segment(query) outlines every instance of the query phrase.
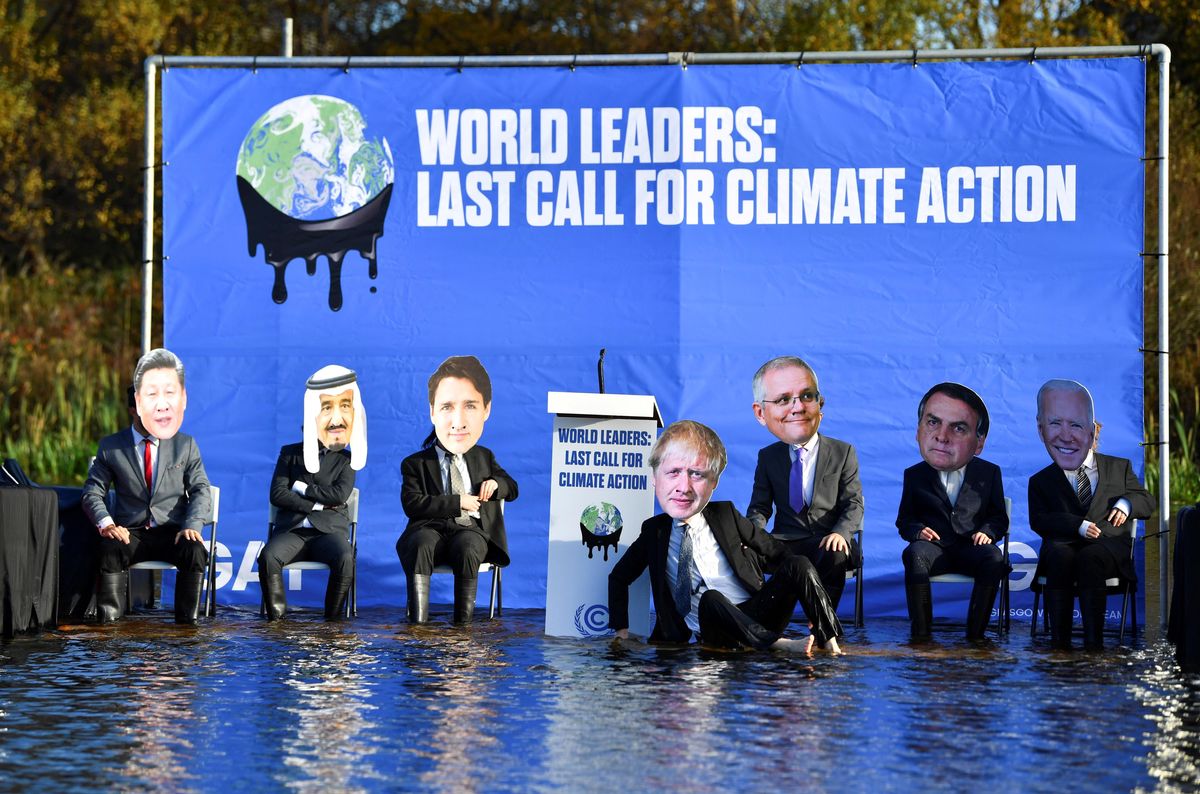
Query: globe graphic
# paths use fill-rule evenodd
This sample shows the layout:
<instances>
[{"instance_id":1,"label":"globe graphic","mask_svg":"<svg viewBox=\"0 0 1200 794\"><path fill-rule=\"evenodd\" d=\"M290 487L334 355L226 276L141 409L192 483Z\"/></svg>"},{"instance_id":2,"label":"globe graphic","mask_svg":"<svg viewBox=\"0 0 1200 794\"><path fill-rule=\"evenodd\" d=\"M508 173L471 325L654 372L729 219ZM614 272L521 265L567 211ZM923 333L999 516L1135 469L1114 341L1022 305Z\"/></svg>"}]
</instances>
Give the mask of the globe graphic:
<instances>
[{"instance_id":1,"label":"globe graphic","mask_svg":"<svg viewBox=\"0 0 1200 794\"><path fill-rule=\"evenodd\" d=\"M614 504L604 502L594 505L588 506L581 515L580 522L591 533L598 536L607 536L621 529L623 522L620 512Z\"/></svg>"},{"instance_id":2,"label":"globe graphic","mask_svg":"<svg viewBox=\"0 0 1200 794\"><path fill-rule=\"evenodd\" d=\"M289 99L274 106L256 121L244 139L238 154L237 173L271 206L297 220L316 221L342 217L364 206L394 181L394 166L390 148L385 138L369 138L365 135L366 123L359 109L342 99L320 95L304 95Z\"/></svg>"}]
</instances>

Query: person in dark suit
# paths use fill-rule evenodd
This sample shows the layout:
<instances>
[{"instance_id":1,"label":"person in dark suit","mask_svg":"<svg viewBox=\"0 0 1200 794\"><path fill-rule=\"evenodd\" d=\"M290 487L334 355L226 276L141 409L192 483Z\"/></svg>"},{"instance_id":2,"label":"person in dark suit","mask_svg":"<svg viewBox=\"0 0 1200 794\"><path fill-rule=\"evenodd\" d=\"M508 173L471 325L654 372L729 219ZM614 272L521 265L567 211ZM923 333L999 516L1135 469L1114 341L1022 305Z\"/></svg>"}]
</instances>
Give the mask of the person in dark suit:
<instances>
[{"instance_id":1,"label":"person in dark suit","mask_svg":"<svg viewBox=\"0 0 1200 794\"><path fill-rule=\"evenodd\" d=\"M852 554L861 554L861 550L851 546L851 533L861 528L864 506L857 457L851 444L818 433L826 398L818 390L817 375L805 361L795 356L781 356L763 364L753 376L754 415L779 441L759 450L752 494L746 516L763 530L774 512L776 516L772 536L784 542L790 551L812 560L835 609L840 602Z\"/></svg>"},{"instance_id":2,"label":"person in dark suit","mask_svg":"<svg viewBox=\"0 0 1200 794\"><path fill-rule=\"evenodd\" d=\"M150 351L139 360L134 375L135 402L144 435L136 425L102 439L83 488L82 503L84 511L101 536L96 612L101 623L118 620L125 611L124 603L129 565L145 560L167 560L179 569L175 595L175 622L182 623L197 622L201 587L208 556L200 535L203 526L211 521L211 500L208 480L195 439L179 431L187 404L184 365L172 352L161 348ZM111 487L116 494L111 509L105 500Z\"/></svg>"},{"instance_id":3,"label":"person in dark suit","mask_svg":"<svg viewBox=\"0 0 1200 794\"><path fill-rule=\"evenodd\" d=\"M339 365L328 365L308 378L304 400L304 441L282 447L271 482L270 502L278 509L272 534L258 557L259 575L268 620L278 620L286 611L286 596L282 576L283 566L301 559L327 564L330 570L323 611L326 621L337 621L344 613L345 601L354 577L354 551L349 540L350 517L347 504L355 485L355 472L365 465L367 455L366 418L355 372Z\"/></svg>"},{"instance_id":4,"label":"person in dark suit","mask_svg":"<svg viewBox=\"0 0 1200 794\"><path fill-rule=\"evenodd\" d=\"M1130 519L1146 519L1153 513L1154 501L1135 476L1129 460L1094 452L1096 431L1092 396L1081 383L1053 378L1038 389L1038 432L1053 462L1029 478L1028 493L1030 527L1044 540L1035 576L1045 576L1045 605L1051 628L1051 642L1055 648L1070 649L1074 591L1078 588L1085 650L1102 650L1106 600L1105 580L1118 575L1136 582L1131 556Z\"/></svg>"},{"instance_id":5,"label":"person in dark suit","mask_svg":"<svg viewBox=\"0 0 1200 794\"><path fill-rule=\"evenodd\" d=\"M491 450L477 444L491 411L492 387L486 370L475 356L454 356L445 360L427 381L432 429L421 450L402 461L402 506L409 522L395 547L406 576L408 620L413 623L428 622L430 578L435 565L449 564L454 574L454 623L469 623L473 616L480 563L488 562L503 566L509 563L502 502L517 499L517 483L501 468Z\"/></svg>"},{"instance_id":6,"label":"person in dark suit","mask_svg":"<svg viewBox=\"0 0 1200 794\"><path fill-rule=\"evenodd\" d=\"M725 447L714 431L699 423L683 419L666 428L651 450L650 458L656 497L664 512L643 522L640 535L616 563L609 576L609 625L620 639L628 638L628 589L649 568L656 621L649 640L684 644L697 634L701 643L711 647L798 650L810 651L814 642L834 653L840 653L841 624L810 560L787 552L787 548L738 512L731 502L709 502L727 461ZM798 600L812 625L812 635L804 642L783 637ZM775 574L764 582L759 557L774 565Z\"/></svg>"},{"instance_id":7,"label":"person in dark suit","mask_svg":"<svg viewBox=\"0 0 1200 794\"><path fill-rule=\"evenodd\" d=\"M941 383L931 388L920 401L916 437L923 461L905 470L896 524L902 538L909 542L903 553L907 602L913 640L929 640L932 620L931 576L952 572L971 576L975 579L968 608L966 636L973 641L983 638L1001 579L1009 573L1000 548L994 543L1009 531L1000 467L980 458L990 426L986 406L974 391L958 383Z\"/></svg>"}]
</instances>

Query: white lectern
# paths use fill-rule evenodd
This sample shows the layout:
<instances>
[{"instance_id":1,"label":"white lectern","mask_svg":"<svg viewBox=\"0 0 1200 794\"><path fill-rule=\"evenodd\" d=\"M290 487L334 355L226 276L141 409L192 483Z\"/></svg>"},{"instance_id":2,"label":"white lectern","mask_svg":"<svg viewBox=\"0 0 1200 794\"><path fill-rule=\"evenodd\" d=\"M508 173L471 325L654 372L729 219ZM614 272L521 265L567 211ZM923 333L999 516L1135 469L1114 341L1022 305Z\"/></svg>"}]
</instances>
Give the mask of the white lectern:
<instances>
[{"instance_id":1,"label":"white lectern","mask_svg":"<svg viewBox=\"0 0 1200 794\"><path fill-rule=\"evenodd\" d=\"M548 392L548 411L555 415L553 430L546 619L546 634L555 636L583 637L608 635L607 576L618 558L639 535L642 523L654 513L654 495L648 456L662 422L654 396L638 395ZM630 632L644 636L650 634L648 577L644 575L630 588Z\"/></svg>"}]
</instances>

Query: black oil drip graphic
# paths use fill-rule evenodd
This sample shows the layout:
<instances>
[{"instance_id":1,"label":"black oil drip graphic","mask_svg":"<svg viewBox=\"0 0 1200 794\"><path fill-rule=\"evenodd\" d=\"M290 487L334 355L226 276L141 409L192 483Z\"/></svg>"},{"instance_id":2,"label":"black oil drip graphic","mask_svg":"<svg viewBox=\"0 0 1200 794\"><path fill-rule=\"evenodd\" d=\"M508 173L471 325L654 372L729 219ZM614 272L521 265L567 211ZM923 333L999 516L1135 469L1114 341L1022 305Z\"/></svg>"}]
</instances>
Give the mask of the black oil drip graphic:
<instances>
[{"instance_id":1,"label":"black oil drip graphic","mask_svg":"<svg viewBox=\"0 0 1200 794\"><path fill-rule=\"evenodd\" d=\"M610 546L615 552L618 546L622 530L619 528L607 535L598 535L590 531L584 523L580 522L580 526L583 545L587 547L589 559L593 557L593 552L598 549L603 550L603 558L607 563Z\"/></svg>"},{"instance_id":2,"label":"black oil drip graphic","mask_svg":"<svg viewBox=\"0 0 1200 794\"><path fill-rule=\"evenodd\" d=\"M329 265L330 277L328 304L331 310L339 311L343 304L341 274L343 260L349 251L356 250L369 263L369 278L375 280L378 274L376 250L378 240L381 236L393 186L389 184L373 199L358 209L340 218L317 221L303 221L290 217L270 204L242 177L237 176L237 185L246 221L249 253L253 258L259 244L263 245L265 261L274 268L273 301L280 305L287 300L285 273L288 263L295 258L304 258L308 276L315 276L318 257L325 256Z\"/></svg>"}]
</instances>

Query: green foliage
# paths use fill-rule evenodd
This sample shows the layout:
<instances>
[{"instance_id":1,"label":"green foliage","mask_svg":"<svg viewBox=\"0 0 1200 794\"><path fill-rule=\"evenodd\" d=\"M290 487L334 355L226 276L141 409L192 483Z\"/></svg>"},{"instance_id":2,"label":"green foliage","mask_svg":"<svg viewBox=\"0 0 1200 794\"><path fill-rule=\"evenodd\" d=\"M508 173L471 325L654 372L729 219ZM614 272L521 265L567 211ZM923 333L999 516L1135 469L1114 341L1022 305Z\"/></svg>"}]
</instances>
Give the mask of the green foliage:
<instances>
[{"instance_id":1,"label":"green foliage","mask_svg":"<svg viewBox=\"0 0 1200 794\"><path fill-rule=\"evenodd\" d=\"M1171 389L1170 396L1173 430L1169 457L1171 501L1173 506L1200 503L1200 466L1197 462L1198 443L1200 438L1194 423L1185 418L1195 416L1200 408L1200 385L1192 389L1191 405L1184 405L1177 390ZM1148 457L1145 470L1146 488L1157 495L1161 479L1158 455L1156 453ZM1152 416L1147 426L1147 441L1157 440L1156 424Z\"/></svg>"},{"instance_id":2,"label":"green foliage","mask_svg":"<svg viewBox=\"0 0 1200 794\"><path fill-rule=\"evenodd\" d=\"M7 430L0 438L0 457L15 457L35 481L47 484L81 483L98 438L128 424L125 390L137 358L136 338L140 301L133 269L99 272L82 269L39 266L19 278L0 274L0 425Z\"/></svg>"},{"instance_id":3,"label":"green foliage","mask_svg":"<svg viewBox=\"0 0 1200 794\"><path fill-rule=\"evenodd\" d=\"M593 0L296 0L270 3L223 0L0 0L0 283L0 414L9 429L3 448L46 481L78 481L81 449L91 451L98 436L122 424L122 383L136 356L142 192L143 60L149 55L278 55L283 17L295 18L295 55L419 55L759 51L1012 47L1166 42L1172 49L1170 378L1183 394L1194 393L1200 376L1200 52L1200 5L1163 0ZM1186 431L1196 424L1200 400L1174 404L1172 492L1196 499L1196 439ZM1155 339L1157 261L1146 258L1146 339ZM1156 217L1155 162L1147 167L1147 219ZM1154 153L1156 100L1151 92L1147 150ZM1151 431L1157 385L1149 379L1146 396ZM1159 251L1156 231L1150 228L1144 250ZM1147 374L1155 371L1156 359L1147 354Z\"/></svg>"}]
</instances>

